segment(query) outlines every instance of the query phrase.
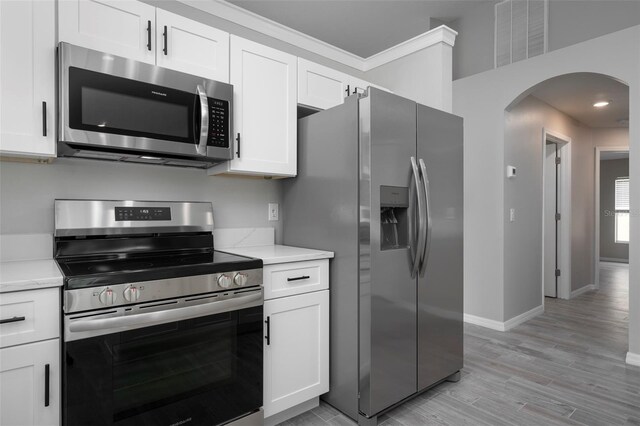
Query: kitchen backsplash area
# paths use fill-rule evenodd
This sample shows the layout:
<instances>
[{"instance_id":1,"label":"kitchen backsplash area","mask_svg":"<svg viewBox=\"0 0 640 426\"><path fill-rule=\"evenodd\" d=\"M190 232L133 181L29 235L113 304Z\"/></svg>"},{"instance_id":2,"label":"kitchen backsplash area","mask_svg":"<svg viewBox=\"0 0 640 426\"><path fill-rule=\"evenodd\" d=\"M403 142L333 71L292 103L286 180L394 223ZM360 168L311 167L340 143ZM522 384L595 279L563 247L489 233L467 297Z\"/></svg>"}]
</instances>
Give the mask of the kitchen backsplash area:
<instances>
[{"instance_id":1,"label":"kitchen backsplash area","mask_svg":"<svg viewBox=\"0 0 640 426\"><path fill-rule=\"evenodd\" d=\"M35 164L4 161L0 162L0 191L2 195L0 206L0 234L33 233L53 233L53 213L54 199L70 198L75 199L142 200L177 201L209 201L213 203L215 228L275 227L275 242L282 242L282 217L277 221L268 221L268 203L281 203L281 185L279 181L259 178L244 178L221 176L210 177L203 170L75 159L57 159L51 164Z\"/></svg>"}]
</instances>

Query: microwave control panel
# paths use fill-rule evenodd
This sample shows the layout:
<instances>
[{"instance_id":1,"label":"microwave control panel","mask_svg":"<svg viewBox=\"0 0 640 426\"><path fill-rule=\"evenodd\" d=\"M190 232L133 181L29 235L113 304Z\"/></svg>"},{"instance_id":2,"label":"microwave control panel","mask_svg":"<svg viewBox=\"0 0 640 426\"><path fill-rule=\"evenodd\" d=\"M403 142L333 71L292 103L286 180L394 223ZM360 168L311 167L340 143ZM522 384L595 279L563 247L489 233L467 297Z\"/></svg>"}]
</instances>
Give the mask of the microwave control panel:
<instances>
[{"instance_id":1,"label":"microwave control panel","mask_svg":"<svg viewBox=\"0 0 640 426\"><path fill-rule=\"evenodd\" d=\"M208 98L209 113L210 117L208 141L209 146L225 147L225 148L229 147L229 102L227 101L210 98Z\"/></svg>"}]
</instances>

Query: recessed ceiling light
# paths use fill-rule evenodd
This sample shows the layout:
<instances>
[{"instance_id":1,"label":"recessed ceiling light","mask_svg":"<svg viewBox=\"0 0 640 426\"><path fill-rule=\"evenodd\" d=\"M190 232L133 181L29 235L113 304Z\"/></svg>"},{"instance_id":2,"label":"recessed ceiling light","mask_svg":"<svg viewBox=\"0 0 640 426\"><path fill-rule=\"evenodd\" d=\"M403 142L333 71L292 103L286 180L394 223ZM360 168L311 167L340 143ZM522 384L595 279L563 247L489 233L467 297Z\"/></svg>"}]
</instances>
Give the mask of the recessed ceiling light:
<instances>
[{"instance_id":1,"label":"recessed ceiling light","mask_svg":"<svg viewBox=\"0 0 640 426\"><path fill-rule=\"evenodd\" d=\"M593 104L593 106L597 108L600 108L608 106L610 103L610 101L599 101Z\"/></svg>"}]
</instances>

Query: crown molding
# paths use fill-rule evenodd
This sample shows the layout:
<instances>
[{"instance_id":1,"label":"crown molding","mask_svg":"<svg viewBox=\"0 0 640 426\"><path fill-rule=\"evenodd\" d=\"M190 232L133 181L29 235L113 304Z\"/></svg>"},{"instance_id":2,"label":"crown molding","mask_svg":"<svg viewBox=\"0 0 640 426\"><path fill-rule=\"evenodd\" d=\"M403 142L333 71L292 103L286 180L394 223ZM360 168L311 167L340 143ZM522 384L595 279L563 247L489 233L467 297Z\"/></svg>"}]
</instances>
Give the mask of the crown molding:
<instances>
[{"instance_id":1,"label":"crown molding","mask_svg":"<svg viewBox=\"0 0 640 426\"><path fill-rule=\"evenodd\" d=\"M372 56L364 58L281 24L223 0L178 0L179 2L194 8L282 41L337 62L364 72L385 64L435 44L442 43L453 46L458 33L444 25L426 32Z\"/></svg>"},{"instance_id":2,"label":"crown molding","mask_svg":"<svg viewBox=\"0 0 640 426\"><path fill-rule=\"evenodd\" d=\"M415 37L369 57L364 60L364 71L368 71L379 66L383 65L438 43L444 43L450 46L454 46L456 37L458 33L449 27L443 25L419 35Z\"/></svg>"},{"instance_id":3,"label":"crown molding","mask_svg":"<svg viewBox=\"0 0 640 426\"><path fill-rule=\"evenodd\" d=\"M178 0L179 2L266 35L325 57L351 67L362 71L364 59L359 56L322 41L247 10L223 0Z\"/></svg>"}]
</instances>

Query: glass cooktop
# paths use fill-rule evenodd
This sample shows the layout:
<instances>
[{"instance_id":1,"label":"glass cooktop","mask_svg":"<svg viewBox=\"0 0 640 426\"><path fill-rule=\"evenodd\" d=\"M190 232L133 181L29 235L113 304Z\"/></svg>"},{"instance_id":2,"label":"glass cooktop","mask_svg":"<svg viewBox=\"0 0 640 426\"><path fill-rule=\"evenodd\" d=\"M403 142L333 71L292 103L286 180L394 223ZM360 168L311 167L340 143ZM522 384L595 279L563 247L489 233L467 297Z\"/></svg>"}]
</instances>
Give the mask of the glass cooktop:
<instances>
[{"instance_id":1,"label":"glass cooktop","mask_svg":"<svg viewBox=\"0 0 640 426\"><path fill-rule=\"evenodd\" d=\"M262 268L262 260L227 253L219 251L187 254L171 254L148 256L125 257L109 256L88 259L84 258L58 259L58 264L65 278L67 289L118 284L122 283L211 274Z\"/></svg>"}]
</instances>

